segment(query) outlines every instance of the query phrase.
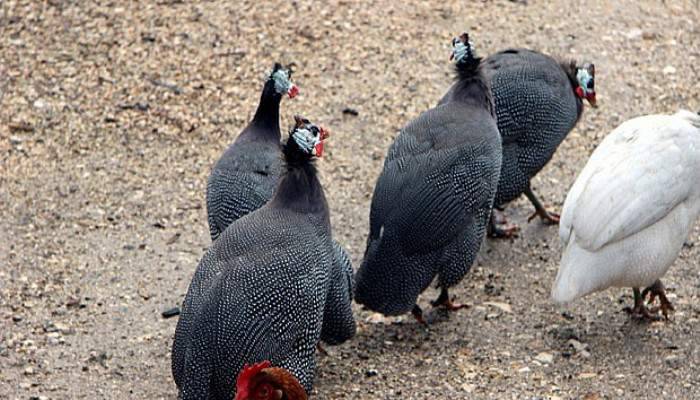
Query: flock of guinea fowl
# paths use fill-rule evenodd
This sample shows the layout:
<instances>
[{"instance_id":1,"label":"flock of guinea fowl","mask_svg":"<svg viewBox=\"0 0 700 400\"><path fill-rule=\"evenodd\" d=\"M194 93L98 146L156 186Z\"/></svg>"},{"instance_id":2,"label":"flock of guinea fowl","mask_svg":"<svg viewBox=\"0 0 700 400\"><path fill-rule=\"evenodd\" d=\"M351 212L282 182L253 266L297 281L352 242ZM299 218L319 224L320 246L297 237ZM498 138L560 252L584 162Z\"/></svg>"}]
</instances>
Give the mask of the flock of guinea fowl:
<instances>
[{"instance_id":1,"label":"flock of guinea fowl","mask_svg":"<svg viewBox=\"0 0 700 400\"><path fill-rule=\"evenodd\" d=\"M354 272L344 248L332 239L327 205L313 159L321 157L329 131L298 115L285 143L280 143L279 108L283 95L294 97L299 90L291 81L291 71L276 63L265 84L256 115L213 168L207 187L207 212L213 243L200 262L185 299L172 350L173 374L181 399L291 400L306 399L312 388L315 366L315 353L320 341L335 345L351 338L356 330L350 302L354 300L366 308L390 316L411 312L419 323L426 323L416 299L434 281L442 291L431 305L457 311L460 307L447 292L467 274L485 237L506 237L517 234L517 226L508 224L502 213L504 205L525 193L543 222L558 225L564 253L551 292L552 300L561 304L610 287L633 287L635 303L627 309L632 318L643 320L666 318L673 309L660 280L678 256L700 212L700 115L683 109L672 115L643 115L620 124L599 144L569 191L560 216L545 209L530 188L530 179L540 171L581 117L584 99L596 107L593 65L559 61L527 49L510 49L479 59L466 32L452 40L456 76L454 84L438 104L406 124L389 149L372 197L369 235L362 265Z\"/></svg>"}]
</instances>

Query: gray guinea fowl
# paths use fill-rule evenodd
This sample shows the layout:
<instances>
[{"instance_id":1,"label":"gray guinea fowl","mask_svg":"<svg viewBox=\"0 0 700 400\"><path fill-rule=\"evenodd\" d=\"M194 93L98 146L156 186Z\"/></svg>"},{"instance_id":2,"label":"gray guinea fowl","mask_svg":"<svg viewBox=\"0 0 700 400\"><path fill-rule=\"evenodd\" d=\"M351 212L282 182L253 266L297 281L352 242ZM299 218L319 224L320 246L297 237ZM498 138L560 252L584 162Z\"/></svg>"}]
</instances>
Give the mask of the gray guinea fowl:
<instances>
[{"instance_id":1,"label":"gray guinea fowl","mask_svg":"<svg viewBox=\"0 0 700 400\"><path fill-rule=\"evenodd\" d=\"M501 145L487 81L467 35L453 40L457 79L454 89L442 104L423 113L404 127L390 148L373 194L370 215L370 231L363 262L356 275L356 301L371 310L388 315L397 315L412 311L419 321L424 322L421 309L416 303L418 297L436 277L442 293L432 305L456 309L460 306L451 302L447 289L459 282L470 269L482 242L496 190L501 164Z\"/></svg>"},{"instance_id":2,"label":"gray guinea fowl","mask_svg":"<svg viewBox=\"0 0 700 400\"><path fill-rule=\"evenodd\" d=\"M279 110L282 97L286 94L292 99L298 92L298 88L290 82L291 71L276 63L264 85L257 110L252 120L223 154L213 168L208 180L206 198L208 221L212 240L216 240L226 228L230 224L244 215L261 207L271 198L282 171L279 118Z\"/></svg>"}]
</instances>

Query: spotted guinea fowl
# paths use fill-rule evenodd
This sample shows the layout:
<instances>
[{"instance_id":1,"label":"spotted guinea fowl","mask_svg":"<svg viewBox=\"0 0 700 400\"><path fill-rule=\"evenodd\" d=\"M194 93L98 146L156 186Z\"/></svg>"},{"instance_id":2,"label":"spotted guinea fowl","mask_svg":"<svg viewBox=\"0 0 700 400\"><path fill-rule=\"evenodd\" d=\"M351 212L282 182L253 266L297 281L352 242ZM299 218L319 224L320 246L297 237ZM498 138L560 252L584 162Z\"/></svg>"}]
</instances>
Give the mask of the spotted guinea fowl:
<instances>
[{"instance_id":1,"label":"spotted guinea fowl","mask_svg":"<svg viewBox=\"0 0 700 400\"><path fill-rule=\"evenodd\" d=\"M483 60L483 72L490 82L494 101L499 131L501 135L503 152L500 178L494 203L495 209L501 209L508 203L524 193L535 208L535 212L528 220L537 215L546 223L558 223L559 215L547 211L532 191L530 181L550 160L559 145L580 119L583 108L583 98L596 107L594 79L595 71L593 64L578 65L574 62L560 63L546 55L528 49L509 49L492 55ZM519 229L514 225L507 225L504 218L494 211L489 227L489 235L495 237L509 237Z\"/></svg>"},{"instance_id":2,"label":"spotted guinea fowl","mask_svg":"<svg viewBox=\"0 0 700 400\"><path fill-rule=\"evenodd\" d=\"M276 63L264 86L259 105L253 119L215 165L210 175L207 187L207 206L209 227L212 241L216 240L226 227L239 218L261 207L271 199L274 191L282 175L282 148L280 144L281 137L279 125L279 105L285 92L292 99L299 93L298 87L290 82L291 70ZM352 271L352 266L342 247L334 241L334 250L340 253L333 255L341 264L338 268Z\"/></svg>"},{"instance_id":3,"label":"spotted guinea fowl","mask_svg":"<svg viewBox=\"0 0 700 400\"><path fill-rule=\"evenodd\" d=\"M678 256L700 212L700 115L683 110L671 115L652 115L635 118L624 123L610 133L595 150L569 192L564 204L559 232L565 248L552 293L553 301L566 302L609 287L633 287L635 306L629 310L635 317L652 318L652 314L643 303L646 293L651 293L649 304L659 297L661 306L653 311L653 315L660 309L666 317L673 308L665 295L660 279ZM641 293L640 288L648 287Z\"/></svg>"},{"instance_id":4,"label":"spotted guinea fowl","mask_svg":"<svg viewBox=\"0 0 700 400\"><path fill-rule=\"evenodd\" d=\"M224 153L214 166L208 180L206 198L209 228L212 240L217 239L229 224L246 214L261 207L271 198L282 171L280 152L281 148L280 143L279 110L282 97L286 94L291 98L295 97L299 89L290 81L291 71L276 63L263 88L259 104L253 119Z\"/></svg>"},{"instance_id":5,"label":"spotted guinea fowl","mask_svg":"<svg viewBox=\"0 0 700 400\"><path fill-rule=\"evenodd\" d=\"M481 72L480 60L476 55L466 33L453 40L453 56L456 60L457 82L449 98L440 105L423 113L404 127L390 148L373 194L370 216L370 232L363 262L356 275L356 301L374 311L389 315L397 315L411 311L418 320L424 323L421 310L415 301L437 275L441 294L432 305L455 309L461 306L451 302L447 289L458 283L469 270L481 245L496 189L501 161L501 146L488 84Z\"/></svg>"},{"instance_id":6,"label":"spotted guinea fowl","mask_svg":"<svg viewBox=\"0 0 700 400\"><path fill-rule=\"evenodd\" d=\"M298 116L284 149L285 171L271 200L264 206L232 223L213 244L203 257L194 275L183 305L183 311L176 330L172 353L172 369L181 399L232 399L237 375L245 365L268 361L277 368L281 368L307 391L311 390L315 367L314 353L320 337L331 343L340 343L354 335L355 325L351 308L352 287L345 270L338 269L343 263L336 260L327 204L312 157L321 155L327 132ZM273 380L277 373L260 375L248 373L249 386L259 385L262 379L271 390L282 384ZM254 399L279 399L273 395Z\"/></svg>"}]
</instances>

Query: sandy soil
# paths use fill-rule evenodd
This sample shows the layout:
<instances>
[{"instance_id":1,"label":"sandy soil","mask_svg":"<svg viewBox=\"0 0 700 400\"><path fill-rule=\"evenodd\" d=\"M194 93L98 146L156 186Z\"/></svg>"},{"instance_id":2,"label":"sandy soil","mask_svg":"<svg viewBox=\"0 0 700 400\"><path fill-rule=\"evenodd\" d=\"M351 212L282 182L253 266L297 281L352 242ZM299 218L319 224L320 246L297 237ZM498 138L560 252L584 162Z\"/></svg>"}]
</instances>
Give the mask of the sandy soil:
<instances>
[{"instance_id":1,"label":"sandy soil","mask_svg":"<svg viewBox=\"0 0 700 400\"><path fill-rule=\"evenodd\" d=\"M436 102L450 84L449 39L467 29L483 55L512 45L596 62L599 110L588 110L548 166L532 183L549 207L560 208L569 187L595 145L620 122L641 114L700 108L700 10L696 1L450 1L356 2L347 0L311 1L21 1L0 1L0 399L157 399L177 396L170 372L170 347L177 318L163 319L160 313L180 303L199 258L210 243L204 205L205 181L212 164L253 114L265 73L275 60L297 63L295 79L303 91L297 100L283 102L283 125L288 126L294 113L302 113L331 128L334 134L320 167L331 206L335 237L349 249L357 266L364 249L371 192L388 146L402 125ZM531 206L523 198L509 206L508 215L525 227L520 239L485 242L476 266L453 293L471 307L449 316L440 315L428 332L408 318L385 319L357 309L358 333L354 340L320 357L314 399L473 398L550 399L586 398L700 398L700 317L697 226L665 281L677 310L669 323L637 324L620 309L631 302L630 290L613 289L591 296L562 311L547 300L561 253L556 228L525 222ZM359 116L343 115L346 106L358 110ZM421 301L424 306L435 293L431 290Z\"/></svg>"}]
</instances>

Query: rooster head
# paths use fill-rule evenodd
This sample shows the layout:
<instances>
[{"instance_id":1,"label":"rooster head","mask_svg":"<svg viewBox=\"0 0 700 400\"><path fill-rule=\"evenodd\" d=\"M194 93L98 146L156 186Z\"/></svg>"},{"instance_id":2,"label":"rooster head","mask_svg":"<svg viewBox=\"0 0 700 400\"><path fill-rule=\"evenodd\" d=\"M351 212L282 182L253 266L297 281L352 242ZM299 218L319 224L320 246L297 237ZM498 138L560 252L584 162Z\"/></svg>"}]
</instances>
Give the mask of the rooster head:
<instances>
[{"instance_id":1,"label":"rooster head","mask_svg":"<svg viewBox=\"0 0 700 400\"><path fill-rule=\"evenodd\" d=\"M280 400L284 399L293 400L307 400L306 392L297 379L287 369L272 367L270 361L263 361L252 365L245 364L238 376L236 383L236 393L235 400Z\"/></svg>"}]
</instances>

